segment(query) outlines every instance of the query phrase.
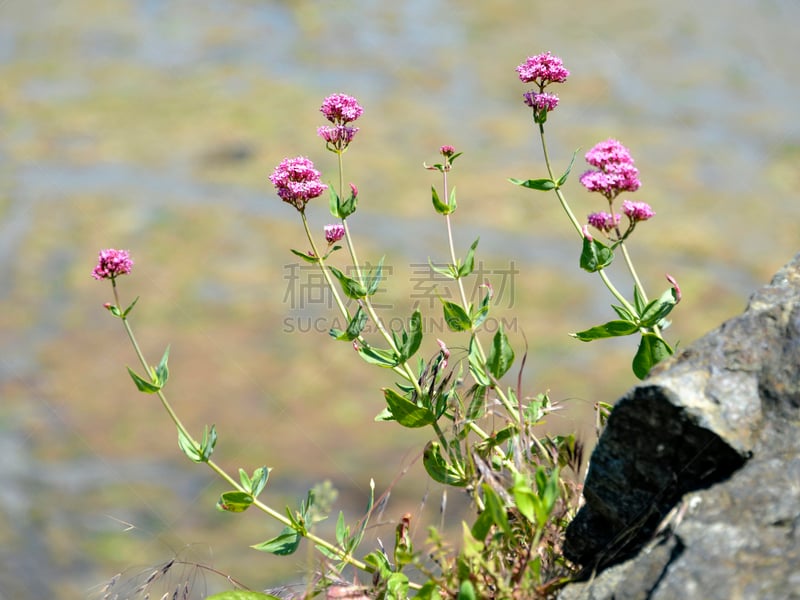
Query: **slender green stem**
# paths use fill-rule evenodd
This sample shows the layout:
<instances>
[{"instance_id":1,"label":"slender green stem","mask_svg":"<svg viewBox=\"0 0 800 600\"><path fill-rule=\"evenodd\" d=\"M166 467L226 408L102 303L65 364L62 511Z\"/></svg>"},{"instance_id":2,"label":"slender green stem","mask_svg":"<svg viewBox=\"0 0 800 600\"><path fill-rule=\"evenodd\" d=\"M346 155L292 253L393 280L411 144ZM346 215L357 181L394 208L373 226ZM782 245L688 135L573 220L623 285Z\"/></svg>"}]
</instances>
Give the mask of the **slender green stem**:
<instances>
[{"instance_id":1,"label":"slender green stem","mask_svg":"<svg viewBox=\"0 0 800 600\"><path fill-rule=\"evenodd\" d=\"M310 532L299 532L310 541L325 548L338 556L343 561L365 572L368 568L365 563L344 552L341 548ZM194 447L199 449L200 445L190 434L169 402L162 390L158 390L156 393L168 415L182 435L191 442ZM127 317L121 317L126 333L145 372L150 376L150 368L136 339ZM282 513L277 511L254 497L253 505L285 526L293 527L292 521ZM212 460L206 461L206 463L211 470L235 489L240 492L249 493L241 484L231 477L228 473ZM117 307L121 307L119 300L115 282L112 280L114 294Z\"/></svg>"},{"instance_id":2,"label":"slender green stem","mask_svg":"<svg viewBox=\"0 0 800 600\"><path fill-rule=\"evenodd\" d=\"M604 270L600 268L597 272L603 282L614 297L628 310L635 315L635 309L625 297L617 289L610 280ZM576 218L560 188L555 188L556 195L562 207L579 236L583 239L584 236L580 222ZM543 123L539 123L540 136L546 168L549 176L551 180L555 181L551 163L548 152L544 131Z\"/></svg>"},{"instance_id":3,"label":"slender green stem","mask_svg":"<svg viewBox=\"0 0 800 600\"><path fill-rule=\"evenodd\" d=\"M644 287L639 278L626 246L623 241L619 245L628 269L634 281L635 286L637 287L645 303L649 302Z\"/></svg>"},{"instance_id":4,"label":"slender green stem","mask_svg":"<svg viewBox=\"0 0 800 600\"><path fill-rule=\"evenodd\" d=\"M321 271L342 315L349 320L349 314L345 305L341 297L333 283L330 272L326 267L323 256L318 250L311 233L308 221L305 214L302 210L300 214L307 238L312 249L312 252L317 259Z\"/></svg>"},{"instance_id":5,"label":"slender green stem","mask_svg":"<svg viewBox=\"0 0 800 600\"><path fill-rule=\"evenodd\" d=\"M505 408L507 412L517 425L521 424L516 408L511 403L504 391L497 381L492 378L494 388L499 399ZM451 218L451 214L446 214L445 219L448 236L448 240L451 264L455 266L457 262L453 238ZM479 338L475 327L471 327L471 333L474 337L480 361L484 368L488 375L488 369L486 369L486 355ZM469 313L469 305L464 286L462 277L456 277L463 309ZM442 169L443 181L443 194L445 199L445 203L449 203L450 199L450 193L447 178L448 168Z\"/></svg>"},{"instance_id":6,"label":"slender green stem","mask_svg":"<svg viewBox=\"0 0 800 600\"><path fill-rule=\"evenodd\" d=\"M639 291L643 300L646 305L649 301L645 289L640 280L637 273L624 242L620 242L620 247L629 272L634 281L634 284ZM653 332L661 339L663 340L660 329L657 325L652 327Z\"/></svg>"},{"instance_id":7,"label":"slender green stem","mask_svg":"<svg viewBox=\"0 0 800 600\"><path fill-rule=\"evenodd\" d=\"M561 205L566 214L580 236L583 237L582 228L580 223L575 216L568 204L560 188L555 188L555 191ZM556 181L555 177L553 173L545 138L543 123L539 123L540 136L546 168L548 172L549 177L552 181Z\"/></svg>"},{"instance_id":8,"label":"slender green stem","mask_svg":"<svg viewBox=\"0 0 800 600\"><path fill-rule=\"evenodd\" d=\"M387 343L392 352L399 356L399 351L392 337L386 329L382 321L378 315L369 297L362 298L361 303L378 331ZM346 218L341 220L345 233L345 241L355 270L357 282L364 287L365 283L352 238ZM415 375L408 362L406 361L392 369L410 383L421 398L423 393ZM342 151L337 151L339 178L339 196L343 198L344 188L344 180ZM313 249L313 240L304 215L303 216L305 230ZM333 293L338 295L328 274L326 280ZM328 272L321 257L319 263L323 272ZM349 318L343 305L340 303L340 309L347 318Z\"/></svg>"}]
</instances>

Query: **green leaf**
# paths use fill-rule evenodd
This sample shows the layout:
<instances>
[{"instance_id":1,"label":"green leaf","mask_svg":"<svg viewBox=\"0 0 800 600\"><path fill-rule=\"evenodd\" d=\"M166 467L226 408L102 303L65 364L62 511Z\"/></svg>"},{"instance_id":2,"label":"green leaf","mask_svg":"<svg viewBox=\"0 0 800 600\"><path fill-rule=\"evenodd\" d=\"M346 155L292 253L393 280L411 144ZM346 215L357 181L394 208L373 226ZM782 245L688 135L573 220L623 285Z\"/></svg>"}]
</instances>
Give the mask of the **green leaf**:
<instances>
[{"instance_id":1,"label":"green leaf","mask_svg":"<svg viewBox=\"0 0 800 600\"><path fill-rule=\"evenodd\" d=\"M476 336L473 334L470 340L468 359L469 361L469 369L471 374L477 383L482 386L491 386L491 380L486 373L484 365L480 355L479 347L477 341Z\"/></svg>"},{"instance_id":2,"label":"green leaf","mask_svg":"<svg viewBox=\"0 0 800 600\"><path fill-rule=\"evenodd\" d=\"M396 392L390 388L384 388L383 390L387 405L392 415L393 419L405 427L410 428L417 428L426 426L432 424L435 420L435 416L433 412L427 408L418 406L406 398L402 397Z\"/></svg>"},{"instance_id":3,"label":"green leaf","mask_svg":"<svg viewBox=\"0 0 800 600\"><path fill-rule=\"evenodd\" d=\"M557 187L557 184L551 179L546 178L540 179L532 179L524 180L512 178L508 180L513 184L530 189L545 191L550 191Z\"/></svg>"},{"instance_id":4,"label":"green leaf","mask_svg":"<svg viewBox=\"0 0 800 600\"><path fill-rule=\"evenodd\" d=\"M636 310L638 315L642 315L644 313L646 304L640 290L639 286L635 285L633 290L634 302L634 307Z\"/></svg>"},{"instance_id":5,"label":"green leaf","mask_svg":"<svg viewBox=\"0 0 800 600\"><path fill-rule=\"evenodd\" d=\"M357 207L357 197L352 191L344 201L338 195L332 186L329 186L329 209L334 218L345 219L355 212Z\"/></svg>"},{"instance_id":6,"label":"green leaf","mask_svg":"<svg viewBox=\"0 0 800 600\"><path fill-rule=\"evenodd\" d=\"M511 536L511 531L506 510L503 502L493 488L488 484L483 484L485 507L485 512L490 513L492 522L507 536Z\"/></svg>"},{"instance_id":7,"label":"green leaf","mask_svg":"<svg viewBox=\"0 0 800 600\"><path fill-rule=\"evenodd\" d=\"M589 272L596 272L610 265L613 261L614 255L611 249L595 239L590 240L584 236L582 252L580 258L580 267Z\"/></svg>"},{"instance_id":8,"label":"green leaf","mask_svg":"<svg viewBox=\"0 0 800 600\"><path fill-rule=\"evenodd\" d=\"M585 342L603 338L627 336L637 332L640 328L635 322L624 320L614 320L601 325L596 326L586 330L570 334L573 337Z\"/></svg>"},{"instance_id":9,"label":"green leaf","mask_svg":"<svg viewBox=\"0 0 800 600\"><path fill-rule=\"evenodd\" d=\"M271 469L265 466L256 469L253 474L250 480L251 482L248 488L253 497L258 497L265 487L268 480Z\"/></svg>"},{"instance_id":10,"label":"green leaf","mask_svg":"<svg viewBox=\"0 0 800 600\"><path fill-rule=\"evenodd\" d=\"M390 575L387 580L387 590L383 600L407 600L408 596L409 582L408 577L402 573L397 572Z\"/></svg>"},{"instance_id":11,"label":"green leaf","mask_svg":"<svg viewBox=\"0 0 800 600\"><path fill-rule=\"evenodd\" d=\"M292 253L301 258L305 261L311 263L319 263L319 257L312 256L307 253L299 251L294 249L290 249Z\"/></svg>"},{"instance_id":12,"label":"green leaf","mask_svg":"<svg viewBox=\"0 0 800 600\"><path fill-rule=\"evenodd\" d=\"M159 388L162 388L167 382L169 375L168 360L170 348L171 347L167 346L158 366L155 368L155 379Z\"/></svg>"},{"instance_id":13,"label":"green leaf","mask_svg":"<svg viewBox=\"0 0 800 600\"><path fill-rule=\"evenodd\" d=\"M441 299L443 305L443 309L445 321L449 329L455 332L462 331L466 331L470 329L472 325L472 320L464 309L459 304Z\"/></svg>"},{"instance_id":14,"label":"green leaf","mask_svg":"<svg viewBox=\"0 0 800 600\"><path fill-rule=\"evenodd\" d=\"M400 356L397 362L403 362L413 357L419 348L423 337L421 314L419 310L415 310L409 322L409 331L407 335L405 331L403 333L403 343L400 349Z\"/></svg>"},{"instance_id":15,"label":"green leaf","mask_svg":"<svg viewBox=\"0 0 800 600\"><path fill-rule=\"evenodd\" d=\"M435 581L429 580L418 590L415 599L418 600L443 600L439 587L439 584Z\"/></svg>"},{"instance_id":16,"label":"green leaf","mask_svg":"<svg viewBox=\"0 0 800 600\"><path fill-rule=\"evenodd\" d=\"M251 480L247 473L243 468L239 468L240 482L243 488L247 490L251 490Z\"/></svg>"},{"instance_id":17,"label":"green leaf","mask_svg":"<svg viewBox=\"0 0 800 600\"><path fill-rule=\"evenodd\" d=\"M634 321L638 318L627 309L621 306L611 305L612 308L622 320L629 321Z\"/></svg>"},{"instance_id":18,"label":"green leaf","mask_svg":"<svg viewBox=\"0 0 800 600\"><path fill-rule=\"evenodd\" d=\"M383 264L385 259L385 255L383 255L375 269L370 274L367 278L366 287L367 285L367 295L372 296L376 293L378 286L383 279L382 274Z\"/></svg>"},{"instance_id":19,"label":"green leaf","mask_svg":"<svg viewBox=\"0 0 800 600\"><path fill-rule=\"evenodd\" d=\"M483 385L479 384L475 384L471 390L471 399L467 409L465 417L469 421L474 421L480 419L483 414L483 410L485 406L485 401L488 388L488 384Z\"/></svg>"},{"instance_id":20,"label":"green leaf","mask_svg":"<svg viewBox=\"0 0 800 600\"><path fill-rule=\"evenodd\" d=\"M280 597L264 593L246 590L229 590L206 597L206 600L281 600Z\"/></svg>"},{"instance_id":21,"label":"green leaf","mask_svg":"<svg viewBox=\"0 0 800 600\"><path fill-rule=\"evenodd\" d=\"M154 382L149 382L141 377L137 374L129 367L127 367L130 376L133 380L138 390L145 393L155 393L160 390L161 386Z\"/></svg>"},{"instance_id":22,"label":"green leaf","mask_svg":"<svg viewBox=\"0 0 800 600\"><path fill-rule=\"evenodd\" d=\"M486 285L487 291L480 304L472 314L471 316L473 329L476 329L484 322L488 315L490 310L490 303L493 293L491 286Z\"/></svg>"},{"instance_id":23,"label":"green leaf","mask_svg":"<svg viewBox=\"0 0 800 600\"><path fill-rule=\"evenodd\" d=\"M643 333L637 352L633 360L632 367L634 374L640 379L644 379L647 375L653 366L673 353L672 349L665 341L654 334L650 333Z\"/></svg>"},{"instance_id":24,"label":"green leaf","mask_svg":"<svg viewBox=\"0 0 800 600\"><path fill-rule=\"evenodd\" d=\"M374 505L375 497L374 499L375 485L374 479L370 479L370 495L365 512L365 517L361 520L361 524L358 532L351 540L350 547L349 549L351 552L360 545L366 530Z\"/></svg>"},{"instance_id":25,"label":"green leaf","mask_svg":"<svg viewBox=\"0 0 800 600\"><path fill-rule=\"evenodd\" d=\"M333 186L329 186L329 210L333 217L338 218L342 218L339 206L340 202L338 195Z\"/></svg>"},{"instance_id":26,"label":"green leaf","mask_svg":"<svg viewBox=\"0 0 800 600\"><path fill-rule=\"evenodd\" d=\"M471 533L475 540L485 540L493 524L492 515L489 511L484 510L476 519L471 529Z\"/></svg>"},{"instance_id":27,"label":"green leaf","mask_svg":"<svg viewBox=\"0 0 800 600\"><path fill-rule=\"evenodd\" d=\"M217 440L217 433L214 425L211 425L211 427L205 426L200 450L201 452L201 457L203 462L207 462L213 453Z\"/></svg>"},{"instance_id":28,"label":"green leaf","mask_svg":"<svg viewBox=\"0 0 800 600\"><path fill-rule=\"evenodd\" d=\"M494 335L492 347L487 358L486 365L489 370L496 379L500 379L512 366L515 356L513 349L509 343L502 324Z\"/></svg>"},{"instance_id":29,"label":"green leaf","mask_svg":"<svg viewBox=\"0 0 800 600\"><path fill-rule=\"evenodd\" d=\"M360 305L355 314L348 324L347 330L343 331L333 328L328 333L337 340L346 341L351 341L358 338L363 330L369 318Z\"/></svg>"},{"instance_id":30,"label":"green leaf","mask_svg":"<svg viewBox=\"0 0 800 600\"><path fill-rule=\"evenodd\" d=\"M563 175L558 179L557 183L557 187L560 187L564 185L573 166L578 152L577 148L573 153L572 158L569 165Z\"/></svg>"},{"instance_id":31,"label":"green leaf","mask_svg":"<svg viewBox=\"0 0 800 600\"><path fill-rule=\"evenodd\" d=\"M465 258L464 262L458 269L458 278L468 277L474 270L474 256L477 246L479 242L479 238L477 238L470 247Z\"/></svg>"},{"instance_id":32,"label":"green leaf","mask_svg":"<svg viewBox=\"0 0 800 600\"><path fill-rule=\"evenodd\" d=\"M392 567L387 557L384 553L377 551L373 551L364 557L364 561L367 566L367 570L372 573L378 573L381 579L386 579L392 574Z\"/></svg>"},{"instance_id":33,"label":"green leaf","mask_svg":"<svg viewBox=\"0 0 800 600\"><path fill-rule=\"evenodd\" d=\"M377 365L386 368L392 368L400 364L398 358L392 351L375 348L368 346L363 346L358 349L359 355L368 363Z\"/></svg>"},{"instance_id":34,"label":"green leaf","mask_svg":"<svg viewBox=\"0 0 800 600\"><path fill-rule=\"evenodd\" d=\"M301 536L297 530L287 526L283 530L279 535L267 541L250 546L256 550L262 551L282 556L291 555L296 551L299 545Z\"/></svg>"},{"instance_id":35,"label":"green leaf","mask_svg":"<svg viewBox=\"0 0 800 600\"><path fill-rule=\"evenodd\" d=\"M538 424L547 413L550 406L550 399L546 393L540 393L534 398L530 400L528 405L525 410L525 418L527 422L533 425Z\"/></svg>"},{"instance_id":36,"label":"green leaf","mask_svg":"<svg viewBox=\"0 0 800 600\"><path fill-rule=\"evenodd\" d=\"M352 299L359 299L364 298L367 294L367 290L357 281L344 275L341 271L329 265L329 269L337 279L339 282L345 295Z\"/></svg>"},{"instance_id":37,"label":"green leaf","mask_svg":"<svg viewBox=\"0 0 800 600\"><path fill-rule=\"evenodd\" d=\"M519 473L514 473L514 483L511 490L517 508L524 517L532 523L536 524L536 506L539 500L523 475Z\"/></svg>"},{"instance_id":38,"label":"green leaf","mask_svg":"<svg viewBox=\"0 0 800 600\"><path fill-rule=\"evenodd\" d=\"M444 267L436 266L429 257L428 262L431 270L447 278L452 279L457 279L458 275L458 270L452 265L448 264Z\"/></svg>"},{"instance_id":39,"label":"green leaf","mask_svg":"<svg viewBox=\"0 0 800 600\"><path fill-rule=\"evenodd\" d=\"M677 297L674 288L671 288L666 291L657 299L650 302L641 312L641 318L640 325L643 327L653 327L657 325L670 313L677 303Z\"/></svg>"},{"instance_id":40,"label":"green leaf","mask_svg":"<svg viewBox=\"0 0 800 600\"><path fill-rule=\"evenodd\" d=\"M248 493L237 491L226 491L228 492L223 492L217 502L216 507L218 510L236 513L244 512L252 504L254 499L253 496Z\"/></svg>"},{"instance_id":41,"label":"green leaf","mask_svg":"<svg viewBox=\"0 0 800 600\"><path fill-rule=\"evenodd\" d=\"M423 464L427 472L431 478L439 483L460 487L466 486L467 482L463 469L460 470L448 464L442 455L439 443L434 441L429 441L426 445L423 454Z\"/></svg>"},{"instance_id":42,"label":"green leaf","mask_svg":"<svg viewBox=\"0 0 800 600\"><path fill-rule=\"evenodd\" d=\"M537 495L540 501L535 505L538 527L544 527L549 519L559 495L559 470L556 466L548 476L544 466L539 466L536 471L535 477L537 488Z\"/></svg>"},{"instance_id":43,"label":"green leaf","mask_svg":"<svg viewBox=\"0 0 800 600\"><path fill-rule=\"evenodd\" d=\"M441 201L437 192L434 185L431 187L432 195L432 202L436 212L442 215L449 215L455 210L455 206L451 206Z\"/></svg>"},{"instance_id":44,"label":"green leaf","mask_svg":"<svg viewBox=\"0 0 800 600\"><path fill-rule=\"evenodd\" d=\"M477 597L476 592L472 583L469 579L466 579L461 582L458 593L455 600L476 600Z\"/></svg>"},{"instance_id":45,"label":"green leaf","mask_svg":"<svg viewBox=\"0 0 800 600\"><path fill-rule=\"evenodd\" d=\"M126 318L130 312L131 312L138 301L139 297L137 296L127 308L122 312L121 316L122 318Z\"/></svg>"},{"instance_id":46,"label":"green leaf","mask_svg":"<svg viewBox=\"0 0 800 600\"><path fill-rule=\"evenodd\" d=\"M203 462L203 456L201 450L194 441L187 437L181 429L178 429L178 441L179 447L186 456L191 460L198 463Z\"/></svg>"},{"instance_id":47,"label":"green leaf","mask_svg":"<svg viewBox=\"0 0 800 600\"><path fill-rule=\"evenodd\" d=\"M343 547L349 537L350 533L349 527L346 524L343 512L340 511L336 527L336 538L339 545Z\"/></svg>"}]
</instances>

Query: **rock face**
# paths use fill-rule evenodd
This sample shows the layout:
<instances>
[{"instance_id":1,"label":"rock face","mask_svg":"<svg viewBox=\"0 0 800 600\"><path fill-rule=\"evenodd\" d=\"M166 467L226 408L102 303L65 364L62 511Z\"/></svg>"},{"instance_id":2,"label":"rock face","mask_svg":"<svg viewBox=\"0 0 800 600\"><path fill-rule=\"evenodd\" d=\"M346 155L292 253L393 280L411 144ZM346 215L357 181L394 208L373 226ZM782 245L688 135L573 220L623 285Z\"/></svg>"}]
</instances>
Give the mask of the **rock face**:
<instances>
[{"instance_id":1,"label":"rock face","mask_svg":"<svg viewBox=\"0 0 800 600\"><path fill-rule=\"evenodd\" d=\"M566 555L584 567L584 580L564 588L559 600L644 599L661 600L800 599L800 253L769 284L754 294L745 312L726 323L659 367L617 403L593 454L584 489L585 504L567 530Z\"/></svg>"}]
</instances>

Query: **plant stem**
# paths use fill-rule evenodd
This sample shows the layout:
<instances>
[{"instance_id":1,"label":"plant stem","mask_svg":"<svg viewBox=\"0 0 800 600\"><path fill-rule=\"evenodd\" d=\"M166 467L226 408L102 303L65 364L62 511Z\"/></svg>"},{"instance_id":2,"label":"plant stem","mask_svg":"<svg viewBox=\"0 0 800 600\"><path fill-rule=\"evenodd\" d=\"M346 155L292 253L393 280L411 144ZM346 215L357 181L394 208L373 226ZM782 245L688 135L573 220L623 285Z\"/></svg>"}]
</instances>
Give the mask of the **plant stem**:
<instances>
[{"instance_id":1,"label":"plant stem","mask_svg":"<svg viewBox=\"0 0 800 600\"><path fill-rule=\"evenodd\" d=\"M562 207L579 236L583 239L584 235L582 230L582 226L575 216L559 186L553 189ZM617 289L610 280L603 269L599 269L597 272L603 282L614 297L628 310L635 315L635 309L630 303ZM541 142L546 168L549 176L552 181L556 181L553 172L551 162L549 158L545 136L543 123L539 123L539 129Z\"/></svg>"},{"instance_id":2,"label":"plant stem","mask_svg":"<svg viewBox=\"0 0 800 600\"><path fill-rule=\"evenodd\" d=\"M315 544L322 546L339 557L343 561L363 571L367 571L367 565L363 562L342 551L340 548L310 532L306 531L299 533ZM190 434L172 407L162 390L158 390L156 393L168 415L182 435L189 440L196 449L200 449L200 445ZM136 339L127 317L121 316L122 323L139 361L148 377L151 372L147 362ZM293 527L292 522L288 517L265 504L256 498L253 498L253 505L285 526ZM205 461L209 468L236 490L245 493L250 493L245 489L223 469L212 460ZM111 280L117 308L121 307L119 300L115 282Z\"/></svg>"},{"instance_id":3,"label":"plant stem","mask_svg":"<svg viewBox=\"0 0 800 600\"><path fill-rule=\"evenodd\" d=\"M329 271L325 265L323 255L319 253L310 230L308 221L304 211L300 212L306 235L314 255L317 259L320 269L343 316L349 321L350 317L342 299L334 285Z\"/></svg>"},{"instance_id":4,"label":"plant stem","mask_svg":"<svg viewBox=\"0 0 800 600\"><path fill-rule=\"evenodd\" d=\"M512 405L510 401L500 385L492 376L491 378L498 398L517 426L521 425L517 410ZM452 232L451 214L445 214L445 219L448 236L448 240L451 263L454 267L457 263ZM486 355L479 338L475 327L473 325L470 330L475 340L478 353L484 372L488 373L488 369L486 369ZM456 277L456 281L458 286L463 309L469 314L471 312L468 300L466 295L462 277ZM448 188L447 173L449 169L445 168L442 170L443 180L443 193L446 205L450 203L450 192Z\"/></svg>"},{"instance_id":5,"label":"plant stem","mask_svg":"<svg viewBox=\"0 0 800 600\"><path fill-rule=\"evenodd\" d=\"M360 302L373 322L376 328L387 343L392 352L399 356L399 350L378 315L369 297L365 296ZM363 286L365 285L362 270L356 254L346 217L341 221L345 232L346 244L354 267L358 283ZM419 397L422 397L423 393L417 378L407 361L403 361L403 363L393 368L395 372L411 383ZM343 162L342 151L337 151L339 179L339 198L343 197L344 188ZM313 240L303 213L303 218L307 236L313 248ZM326 280L333 293L338 296L329 275L326 275ZM345 316L350 319L341 303L340 308ZM320 257L320 267L326 272L322 258Z\"/></svg>"}]
</instances>

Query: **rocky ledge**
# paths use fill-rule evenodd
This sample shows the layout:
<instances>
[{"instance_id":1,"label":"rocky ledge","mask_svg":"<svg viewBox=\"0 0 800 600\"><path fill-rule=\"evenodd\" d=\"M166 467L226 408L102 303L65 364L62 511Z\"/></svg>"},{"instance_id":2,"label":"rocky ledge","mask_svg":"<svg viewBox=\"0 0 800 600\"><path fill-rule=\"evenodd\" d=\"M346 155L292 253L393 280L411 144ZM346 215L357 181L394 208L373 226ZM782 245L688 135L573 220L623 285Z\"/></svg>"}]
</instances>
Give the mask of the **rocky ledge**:
<instances>
[{"instance_id":1,"label":"rocky ledge","mask_svg":"<svg viewBox=\"0 0 800 600\"><path fill-rule=\"evenodd\" d=\"M745 313L728 321L660 366L618 402L592 455L584 490L585 503L567 530L566 555L583 568L581 580L563 589L559 600L631 600L800 599L800 253L751 298Z\"/></svg>"}]
</instances>

